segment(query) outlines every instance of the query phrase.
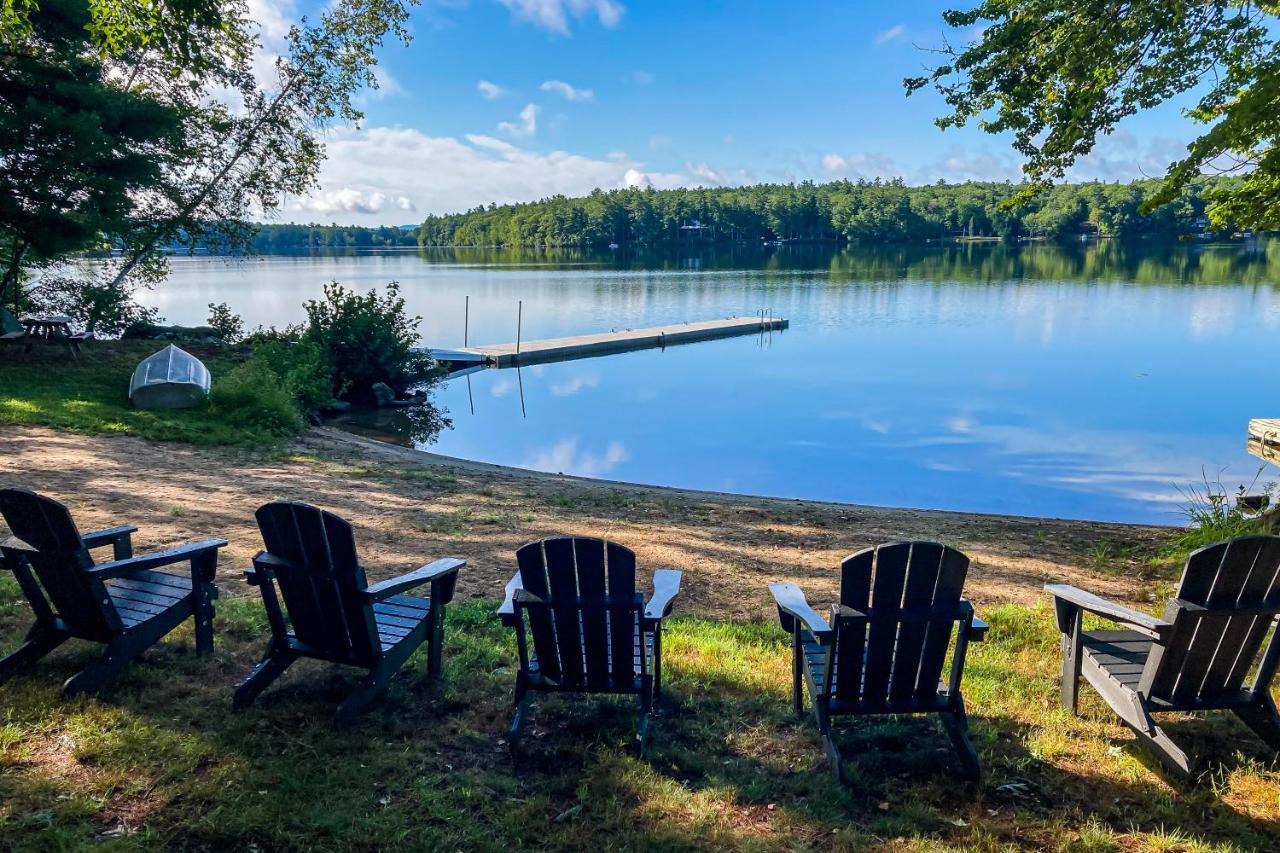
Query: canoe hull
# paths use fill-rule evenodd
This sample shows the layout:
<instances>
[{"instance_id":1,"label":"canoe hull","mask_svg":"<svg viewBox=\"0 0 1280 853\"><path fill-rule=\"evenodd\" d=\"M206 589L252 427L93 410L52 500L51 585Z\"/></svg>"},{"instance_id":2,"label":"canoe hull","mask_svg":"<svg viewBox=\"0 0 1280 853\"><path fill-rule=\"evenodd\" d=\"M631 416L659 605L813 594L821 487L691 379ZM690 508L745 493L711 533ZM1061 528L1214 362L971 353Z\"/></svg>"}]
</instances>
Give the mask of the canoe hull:
<instances>
[{"instance_id":1,"label":"canoe hull","mask_svg":"<svg viewBox=\"0 0 1280 853\"><path fill-rule=\"evenodd\" d=\"M155 410L192 408L201 405L208 397L211 381L210 375L205 365L196 358L175 346L171 345L145 359L137 366L130 383L130 398L138 408Z\"/></svg>"},{"instance_id":2,"label":"canoe hull","mask_svg":"<svg viewBox=\"0 0 1280 853\"><path fill-rule=\"evenodd\" d=\"M155 383L138 388L133 392L132 400L136 408L147 410L163 410L193 408L202 404L208 399L208 391L199 385L174 383Z\"/></svg>"}]
</instances>

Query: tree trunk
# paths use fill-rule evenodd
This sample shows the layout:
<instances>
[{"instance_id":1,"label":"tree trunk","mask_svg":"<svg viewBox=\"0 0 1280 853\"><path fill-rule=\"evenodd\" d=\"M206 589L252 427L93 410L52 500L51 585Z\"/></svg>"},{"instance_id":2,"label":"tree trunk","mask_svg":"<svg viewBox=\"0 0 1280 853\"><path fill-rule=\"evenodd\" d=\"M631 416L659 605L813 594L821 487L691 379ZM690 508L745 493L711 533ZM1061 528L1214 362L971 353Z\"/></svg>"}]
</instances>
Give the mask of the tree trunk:
<instances>
[{"instance_id":1,"label":"tree trunk","mask_svg":"<svg viewBox=\"0 0 1280 853\"><path fill-rule=\"evenodd\" d=\"M15 245L9 264L0 283L0 304L11 296L15 316L20 315L22 306L21 273L21 267L22 259L28 247L28 242L20 242Z\"/></svg>"}]
</instances>

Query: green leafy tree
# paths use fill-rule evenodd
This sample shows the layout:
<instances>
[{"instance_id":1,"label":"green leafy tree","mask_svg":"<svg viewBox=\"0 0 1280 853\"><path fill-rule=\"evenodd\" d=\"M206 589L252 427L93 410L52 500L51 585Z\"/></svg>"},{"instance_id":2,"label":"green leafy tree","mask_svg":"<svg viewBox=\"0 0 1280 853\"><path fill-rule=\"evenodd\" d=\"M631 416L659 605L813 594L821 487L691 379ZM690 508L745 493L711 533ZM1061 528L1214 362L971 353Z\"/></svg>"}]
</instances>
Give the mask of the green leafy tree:
<instances>
[{"instance_id":1,"label":"green leafy tree","mask_svg":"<svg viewBox=\"0 0 1280 853\"><path fill-rule=\"evenodd\" d=\"M203 241L218 241L225 249L249 245L254 230L246 221L258 212L277 209L287 194L302 195L313 189L325 151L319 135L335 122L358 123L363 117L354 98L363 89L376 89L376 52L389 35L409 41L405 23L414 0L335 0L314 23L304 19L290 30L285 53L276 59L272 78L262 83L251 73L250 53L243 50L246 22L239 20L233 45L192 78L185 66L164 55L139 51L138 82L166 102L182 108L199 105L186 125L189 155L165 171L164 191L147 196L143 225L133 233L111 281L121 283L149 263L162 262L165 249L175 243L193 246ZM212 81L229 88L235 95L220 102L209 102L208 91Z\"/></svg>"},{"instance_id":2,"label":"green leafy tree","mask_svg":"<svg viewBox=\"0 0 1280 853\"><path fill-rule=\"evenodd\" d=\"M165 167L183 148L183 114L134 89L123 87L109 79L110 66L94 48L87 28L91 21L87 5L73 0L49 0L23 18L28 35L20 41L7 43L0 55L0 264L0 297L17 311L23 309L23 271L56 261L69 253L101 245L134 227L137 194L157 187Z\"/></svg>"},{"instance_id":3,"label":"green leafy tree","mask_svg":"<svg viewBox=\"0 0 1280 853\"><path fill-rule=\"evenodd\" d=\"M1241 180L1213 186L1207 213L1218 227L1280 228L1280 155L1274 143L1280 131L1280 51L1276 39L1280 2L1133 0L984 0L972 9L945 11L943 20L954 29L978 35L963 45L942 48L943 62L927 74L904 81L908 94L932 85L942 94L951 112L936 121L943 129L973 122L990 133L1010 133L1030 182L1015 199L1022 202L1060 178L1123 119L1202 86L1203 95L1187 115L1208 128L1188 146L1187 156L1170 165L1162 185L1142 201L1143 215L1177 198L1206 171L1238 172Z\"/></svg>"}]
</instances>

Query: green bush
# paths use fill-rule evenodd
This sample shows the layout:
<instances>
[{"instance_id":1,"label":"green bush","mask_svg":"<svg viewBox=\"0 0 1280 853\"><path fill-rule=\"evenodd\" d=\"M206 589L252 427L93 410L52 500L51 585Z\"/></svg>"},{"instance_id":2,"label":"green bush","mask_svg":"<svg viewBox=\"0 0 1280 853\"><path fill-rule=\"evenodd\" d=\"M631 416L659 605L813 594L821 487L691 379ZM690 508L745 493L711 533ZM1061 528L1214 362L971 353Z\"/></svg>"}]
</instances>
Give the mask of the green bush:
<instances>
[{"instance_id":1,"label":"green bush","mask_svg":"<svg viewBox=\"0 0 1280 853\"><path fill-rule=\"evenodd\" d=\"M295 434L304 427L303 413L290 385L282 380L265 358L251 357L248 361L236 366L215 382L212 391L212 405L215 416L219 419L256 433L279 437Z\"/></svg>"},{"instance_id":2,"label":"green bush","mask_svg":"<svg viewBox=\"0 0 1280 853\"><path fill-rule=\"evenodd\" d=\"M288 389L303 411L315 411L331 406L334 400L332 375L333 371L326 352L311 340L292 342L280 339L266 339L254 346L250 360L264 363Z\"/></svg>"},{"instance_id":3,"label":"green bush","mask_svg":"<svg viewBox=\"0 0 1280 853\"><path fill-rule=\"evenodd\" d=\"M335 396L361 401L370 400L372 385L382 381L400 393L412 385L431 381L437 374L429 354L414 349L420 338L415 328L422 318L407 316L397 282L390 282L382 296L375 289L364 295L348 290L336 281L325 286L323 299L308 301L305 305L308 321L302 340L316 344L327 354L332 370L332 391Z\"/></svg>"},{"instance_id":4,"label":"green bush","mask_svg":"<svg viewBox=\"0 0 1280 853\"><path fill-rule=\"evenodd\" d=\"M208 325L216 331L221 340L227 343L236 343L244 337L244 328L242 318L231 310L225 302L216 304L209 303Z\"/></svg>"}]
</instances>

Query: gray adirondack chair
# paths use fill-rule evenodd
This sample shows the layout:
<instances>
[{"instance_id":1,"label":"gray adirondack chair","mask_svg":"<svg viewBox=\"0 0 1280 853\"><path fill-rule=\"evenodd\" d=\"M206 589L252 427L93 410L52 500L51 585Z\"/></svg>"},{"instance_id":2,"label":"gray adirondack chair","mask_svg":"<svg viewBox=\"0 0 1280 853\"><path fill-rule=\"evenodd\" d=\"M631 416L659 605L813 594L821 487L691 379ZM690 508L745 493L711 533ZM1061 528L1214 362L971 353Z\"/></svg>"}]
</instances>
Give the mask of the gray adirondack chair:
<instances>
[{"instance_id":1,"label":"gray adirondack chair","mask_svg":"<svg viewBox=\"0 0 1280 853\"><path fill-rule=\"evenodd\" d=\"M682 572L670 568L654 571L654 593L647 605L635 588L636 559L633 551L621 545L596 538L560 536L525 544L517 552L518 571L508 584L506 599L498 611L502 622L516 631L520 663L515 692L515 712L508 744L516 755L527 716L527 705L531 692L609 693L637 695L641 707L636 736L642 753L654 699L661 691L661 626L679 592Z\"/></svg>"},{"instance_id":2,"label":"gray adirondack chair","mask_svg":"<svg viewBox=\"0 0 1280 853\"><path fill-rule=\"evenodd\" d=\"M1079 680L1082 675L1146 746L1173 772L1189 776L1197 765L1153 719L1153 713L1230 710L1274 750L1280 751L1280 717L1268 691L1280 660L1280 641L1272 630L1280 613L1280 537L1259 535L1232 539L1201 548L1190 555L1177 590L1160 618L1124 607L1068 585L1046 585L1046 590L1053 595L1062 651L1061 701L1064 707L1076 712ZM1087 611L1125 627L1115 630L1083 631L1082 617Z\"/></svg>"},{"instance_id":3,"label":"gray adirondack chair","mask_svg":"<svg viewBox=\"0 0 1280 853\"><path fill-rule=\"evenodd\" d=\"M453 597L458 573L466 561L455 558L440 559L402 576L368 586L350 524L336 515L303 503L276 502L263 505L255 515L267 549L259 553L245 576L249 584L260 588L273 636L264 658L237 688L233 707L244 708L251 703L300 656L368 669L368 674L337 710L334 724L341 729L353 725L369 708L416 649L427 642L427 677L437 677L441 668L444 609ZM429 597L402 594L408 590L429 584Z\"/></svg>"},{"instance_id":4,"label":"gray adirondack chair","mask_svg":"<svg viewBox=\"0 0 1280 853\"><path fill-rule=\"evenodd\" d=\"M831 735L831 717L891 714L933 713L939 716L958 754L960 775L975 780L980 771L977 753L968 735L968 722L960 687L968 643L984 640L987 628L961 594L970 559L958 550L931 542L898 542L861 550L842 561L840 603L833 606L830 624L809 606L802 591L792 583L770 584L782 626L793 638L793 702L797 714L803 711L803 683L808 686L819 731L837 779L846 780L843 757ZM948 682L940 682L947 651L954 645Z\"/></svg>"},{"instance_id":5,"label":"gray adirondack chair","mask_svg":"<svg viewBox=\"0 0 1280 853\"><path fill-rule=\"evenodd\" d=\"M13 536L0 544L4 565L13 572L36 618L22 646L0 661L0 682L25 669L71 637L107 644L106 654L66 681L62 690L66 697L103 692L127 664L187 619L194 618L197 655L210 654L213 646L213 601L217 594L214 584L218 551L227 541L214 538L138 557L132 554L131 525L81 535L65 505L26 489L0 489L0 511ZM90 552L109 546L113 548L113 561L97 565ZM156 569L178 563L190 563L189 575L174 574Z\"/></svg>"}]
</instances>

